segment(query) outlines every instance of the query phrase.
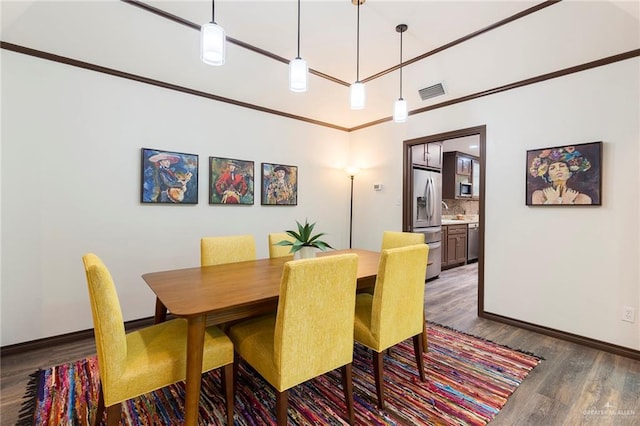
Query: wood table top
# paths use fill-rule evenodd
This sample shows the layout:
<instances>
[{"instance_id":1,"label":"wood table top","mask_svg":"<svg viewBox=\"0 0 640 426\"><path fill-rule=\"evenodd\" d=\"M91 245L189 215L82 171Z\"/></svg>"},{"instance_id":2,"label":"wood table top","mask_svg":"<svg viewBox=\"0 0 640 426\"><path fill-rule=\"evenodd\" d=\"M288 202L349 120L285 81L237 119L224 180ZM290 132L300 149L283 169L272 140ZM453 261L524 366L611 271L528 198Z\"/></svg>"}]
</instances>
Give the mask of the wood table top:
<instances>
[{"instance_id":1,"label":"wood table top","mask_svg":"<svg viewBox=\"0 0 640 426\"><path fill-rule=\"evenodd\" d=\"M268 303L276 303L279 296L280 284L284 264L292 259L292 257L277 258L233 263L220 265L180 269L149 273L141 276L160 300L173 315L184 317L225 312L232 308L249 308L253 305ZM370 286L375 283L380 253L366 250L348 249L319 253L319 256L347 253L356 253L358 257L358 288Z\"/></svg>"}]
</instances>

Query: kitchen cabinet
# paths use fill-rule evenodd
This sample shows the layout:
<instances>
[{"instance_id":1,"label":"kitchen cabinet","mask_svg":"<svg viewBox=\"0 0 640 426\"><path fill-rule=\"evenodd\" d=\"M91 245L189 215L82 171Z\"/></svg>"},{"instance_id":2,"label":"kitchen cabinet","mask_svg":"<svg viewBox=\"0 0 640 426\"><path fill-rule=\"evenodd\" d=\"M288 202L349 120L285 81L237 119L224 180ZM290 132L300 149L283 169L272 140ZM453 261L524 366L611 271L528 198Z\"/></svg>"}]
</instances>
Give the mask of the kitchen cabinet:
<instances>
[{"instance_id":1,"label":"kitchen cabinet","mask_svg":"<svg viewBox=\"0 0 640 426\"><path fill-rule=\"evenodd\" d=\"M443 268L457 266L465 264L467 260L467 224L463 224L459 225L449 225L443 226L443 245L442 266Z\"/></svg>"},{"instance_id":2,"label":"kitchen cabinet","mask_svg":"<svg viewBox=\"0 0 640 426\"><path fill-rule=\"evenodd\" d=\"M475 158L472 162L472 199L479 200L480 194L480 162Z\"/></svg>"},{"instance_id":3,"label":"kitchen cabinet","mask_svg":"<svg viewBox=\"0 0 640 426\"><path fill-rule=\"evenodd\" d=\"M478 198L479 196L479 165L478 158L458 151L452 151L443 153L442 172L442 199L472 199L473 182L474 174L473 169L474 161L478 163L478 177L477 181L478 189Z\"/></svg>"},{"instance_id":4,"label":"kitchen cabinet","mask_svg":"<svg viewBox=\"0 0 640 426\"><path fill-rule=\"evenodd\" d=\"M442 142L431 142L433 143L415 145L411 147L412 153L412 165L441 169L442 167Z\"/></svg>"},{"instance_id":5,"label":"kitchen cabinet","mask_svg":"<svg viewBox=\"0 0 640 426\"><path fill-rule=\"evenodd\" d=\"M460 175L469 176L471 175L472 163L472 158L460 155L456 155L456 174Z\"/></svg>"}]
</instances>

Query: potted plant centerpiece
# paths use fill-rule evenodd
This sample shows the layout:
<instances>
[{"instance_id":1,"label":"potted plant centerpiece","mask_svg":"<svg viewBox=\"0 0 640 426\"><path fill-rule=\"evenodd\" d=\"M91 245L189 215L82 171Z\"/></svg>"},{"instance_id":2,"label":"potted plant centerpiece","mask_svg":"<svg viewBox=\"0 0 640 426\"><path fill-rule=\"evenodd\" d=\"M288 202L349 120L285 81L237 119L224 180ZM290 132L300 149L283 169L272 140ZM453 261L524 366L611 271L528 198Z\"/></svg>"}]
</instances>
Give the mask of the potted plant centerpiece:
<instances>
[{"instance_id":1,"label":"potted plant centerpiece","mask_svg":"<svg viewBox=\"0 0 640 426\"><path fill-rule=\"evenodd\" d=\"M291 246L290 253L301 258L311 258L315 256L315 248L324 251L328 249L334 249L329 244L319 239L322 236L326 233L319 233L315 235L311 235L316 223L309 224L307 219L304 224L303 226L300 222L296 221L298 229L297 232L293 230L285 230L286 234L293 238L293 241L287 240L283 240L276 243L274 245L283 246Z\"/></svg>"}]
</instances>

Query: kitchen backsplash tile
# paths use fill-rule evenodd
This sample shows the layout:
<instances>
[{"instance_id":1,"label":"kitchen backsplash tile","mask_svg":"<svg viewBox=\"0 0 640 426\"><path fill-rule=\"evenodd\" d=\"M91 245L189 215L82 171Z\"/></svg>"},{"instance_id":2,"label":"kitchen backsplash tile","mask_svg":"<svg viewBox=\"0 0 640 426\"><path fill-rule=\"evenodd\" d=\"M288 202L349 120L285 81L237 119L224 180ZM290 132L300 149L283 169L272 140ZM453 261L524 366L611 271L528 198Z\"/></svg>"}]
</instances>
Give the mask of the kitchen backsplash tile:
<instances>
[{"instance_id":1,"label":"kitchen backsplash tile","mask_svg":"<svg viewBox=\"0 0 640 426\"><path fill-rule=\"evenodd\" d=\"M479 201L470 200L450 199L443 199L444 203L448 206L448 210L442 205L442 215L455 215L459 214L468 215L477 215L479 212Z\"/></svg>"}]
</instances>

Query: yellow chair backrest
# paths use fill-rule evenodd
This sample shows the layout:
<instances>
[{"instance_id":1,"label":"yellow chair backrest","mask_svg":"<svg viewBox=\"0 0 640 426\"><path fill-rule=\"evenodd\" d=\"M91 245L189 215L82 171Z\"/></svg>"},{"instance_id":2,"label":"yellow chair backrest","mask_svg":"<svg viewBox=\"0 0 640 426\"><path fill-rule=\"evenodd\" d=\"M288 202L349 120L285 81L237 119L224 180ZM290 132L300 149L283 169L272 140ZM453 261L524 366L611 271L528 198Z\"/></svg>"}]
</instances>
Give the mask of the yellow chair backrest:
<instances>
[{"instance_id":1,"label":"yellow chair backrest","mask_svg":"<svg viewBox=\"0 0 640 426\"><path fill-rule=\"evenodd\" d=\"M423 244L425 241L425 235L421 233L401 232L391 231L384 231L383 236L381 250L401 247L418 244Z\"/></svg>"},{"instance_id":2,"label":"yellow chair backrest","mask_svg":"<svg viewBox=\"0 0 640 426\"><path fill-rule=\"evenodd\" d=\"M227 236L207 237L201 238L201 266L208 266L253 260L256 260L256 249L254 237L251 235L239 235L237 236Z\"/></svg>"},{"instance_id":3,"label":"yellow chair backrest","mask_svg":"<svg viewBox=\"0 0 640 426\"><path fill-rule=\"evenodd\" d=\"M381 255L373 297L372 306L371 329L373 335L377 336L380 348L386 348L415 335L419 334L423 331L425 275L429 248L426 244L415 245L383 250Z\"/></svg>"},{"instance_id":4,"label":"yellow chair backrest","mask_svg":"<svg viewBox=\"0 0 640 426\"><path fill-rule=\"evenodd\" d=\"M353 330L358 259L356 254L342 254L287 262L284 267L277 313L274 338L274 361L281 374L281 389L286 389L351 362L353 358Z\"/></svg>"},{"instance_id":5,"label":"yellow chair backrest","mask_svg":"<svg viewBox=\"0 0 640 426\"><path fill-rule=\"evenodd\" d=\"M126 368L127 344L124 324L119 300L113 280L109 271L102 261L93 252L82 256L86 274L93 318L96 346L101 378L104 387L109 388L111 384L116 382Z\"/></svg>"},{"instance_id":6,"label":"yellow chair backrest","mask_svg":"<svg viewBox=\"0 0 640 426\"><path fill-rule=\"evenodd\" d=\"M278 246L273 244L284 240L291 241L295 240L291 236L284 232L279 233L271 233L268 235L269 249L269 257L272 258L284 257L289 256L294 256L290 252L291 246Z\"/></svg>"}]
</instances>

